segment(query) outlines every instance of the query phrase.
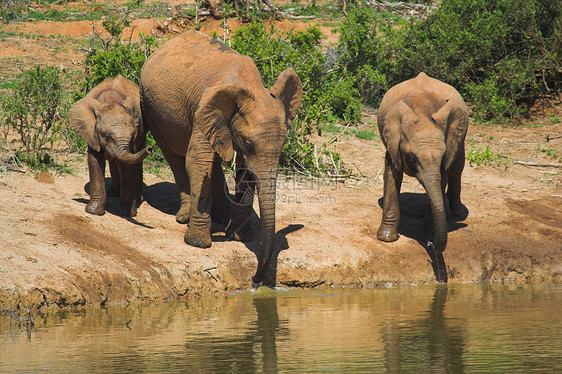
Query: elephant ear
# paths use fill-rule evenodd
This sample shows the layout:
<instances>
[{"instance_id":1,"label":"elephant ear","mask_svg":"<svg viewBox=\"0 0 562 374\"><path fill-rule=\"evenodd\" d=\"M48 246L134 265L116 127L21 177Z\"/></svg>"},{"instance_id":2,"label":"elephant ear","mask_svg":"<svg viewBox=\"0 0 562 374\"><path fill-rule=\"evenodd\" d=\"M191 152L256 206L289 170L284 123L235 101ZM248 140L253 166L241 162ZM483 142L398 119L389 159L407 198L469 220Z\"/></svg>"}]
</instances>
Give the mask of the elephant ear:
<instances>
[{"instance_id":1,"label":"elephant ear","mask_svg":"<svg viewBox=\"0 0 562 374\"><path fill-rule=\"evenodd\" d=\"M69 111L69 124L71 128L75 129L78 133L87 143L91 148L98 152L101 150L100 144L95 132L96 118L101 115L101 114L108 105L89 96L87 96L72 105Z\"/></svg>"},{"instance_id":2,"label":"elephant ear","mask_svg":"<svg viewBox=\"0 0 562 374\"><path fill-rule=\"evenodd\" d=\"M225 161L230 161L233 157L233 148L231 134L231 122L233 117L245 103L253 100L254 96L250 93L248 89L234 85L220 85L206 89L203 94L199 104L199 107L195 114L194 125L194 130L199 130L206 136L215 152Z\"/></svg>"},{"instance_id":3,"label":"elephant ear","mask_svg":"<svg viewBox=\"0 0 562 374\"><path fill-rule=\"evenodd\" d=\"M276 98L280 99L285 108L288 127L290 125L290 121L295 118L297 111L301 104L303 93L303 88L301 80L292 68L288 68L278 76L274 85L270 89L270 93Z\"/></svg>"},{"instance_id":4,"label":"elephant ear","mask_svg":"<svg viewBox=\"0 0 562 374\"><path fill-rule=\"evenodd\" d=\"M466 105L460 96L448 100L443 106L432 115L433 120L445 129L446 153L444 157L444 169L448 171L457 154L459 147L464 141L468 126L468 113Z\"/></svg>"},{"instance_id":5,"label":"elephant ear","mask_svg":"<svg viewBox=\"0 0 562 374\"><path fill-rule=\"evenodd\" d=\"M392 107L382 121L382 127L381 136L388 152L395 167L400 170L402 169L402 162L400 152L400 143L402 131L402 124L413 123L417 121L418 117L414 111L402 100L401 100Z\"/></svg>"},{"instance_id":6,"label":"elephant ear","mask_svg":"<svg viewBox=\"0 0 562 374\"><path fill-rule=\"evenodd\" d=\"M131 97L127 97L121 101L120 104L130 113L135 117L138 117L139 115L138 105L135 105L135 101Z\"/></svg>"}]
</instances>

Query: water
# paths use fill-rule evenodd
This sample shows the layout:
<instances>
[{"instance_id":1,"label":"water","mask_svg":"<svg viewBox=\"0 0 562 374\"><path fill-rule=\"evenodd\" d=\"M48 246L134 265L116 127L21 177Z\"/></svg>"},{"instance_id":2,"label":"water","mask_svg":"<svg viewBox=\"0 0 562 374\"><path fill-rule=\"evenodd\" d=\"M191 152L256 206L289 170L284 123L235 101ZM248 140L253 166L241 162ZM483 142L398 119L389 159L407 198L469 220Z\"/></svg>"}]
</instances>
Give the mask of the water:
<instances>
[{"instance_id":1,"label":"water","mask_svg":"<svg viewBox=\"0 0 562 374\"><path fill-rule=\"evenodd\" d=\"M182 303L130 306L91 310L61 312L34 315L34 328L27 329L5 314L0 319L0 373L11 373L288 373L562 373L562 285L515 285L479 284L470 285L427 286L385 289L364 289L284 290L259 294L242 293L221 298L207 297Z\"/></svg>"}]
</instances>

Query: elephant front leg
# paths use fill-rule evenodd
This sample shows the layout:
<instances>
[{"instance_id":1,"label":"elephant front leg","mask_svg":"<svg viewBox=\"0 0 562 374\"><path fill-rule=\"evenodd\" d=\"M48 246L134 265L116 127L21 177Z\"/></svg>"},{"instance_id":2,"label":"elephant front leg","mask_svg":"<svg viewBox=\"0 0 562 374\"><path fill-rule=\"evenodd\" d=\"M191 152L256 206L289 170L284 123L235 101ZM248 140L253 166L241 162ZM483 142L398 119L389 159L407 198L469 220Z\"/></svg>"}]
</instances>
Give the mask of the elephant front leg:
<instances>
[{"instance_id":1,"label":"elephant front leg","mask_svg":"<svg viewBox=\"0 0 562 374\"><path fill-rule=\"evenodd\" d=\"M226 234L228 238L240 241L248 241L252 238L250 220L253 208L253 204L255 192L255 180L253 175L246 167L243 157L237 153L236 162L235 181L236 183L234 201L232 208L231 218L226 230Z\"/></svg>"},{"instance_id":2,"label":"elephant front leg","mask_svg":"<svg viewBox=\"0 0 562 374\"><path fill-rule=\"evenodd\" d=\"M105 214L106 195L105 186L105 159L102 152L98 152L88 146L88 163L90 183L90 200L85 209L88 214L101 215Z\"/></svg>"},{"instance_id":3,"label":"elephant front leg","mask_svg":"<svg viewBox=\"0 0 562 374\"><path fill-rule=\"evenodd\" d=\"M398 230L400 218L399 203L399 195L403 176L403 172L396 169L393 164L388 152L387 153L385 159L384 181L383 214L380 226L377 232L377 238L382 241L388 242L392 242L397 240L399 236Z\"/></svg>"},{"instance_id":4,"label":"elephant front leg","mask_svg":"<svg viewBox=\"0 0 562 374\"><path fill-rule=\"evenodd\" d=\"M198 131L193 131L186 157L186 171L189 176L191 196L190 201L190 214L187 230L184 236L184 241L190 245L203 248L211 247L211 178L215 153L204 135Z\"/></svg>"}]
</instances>

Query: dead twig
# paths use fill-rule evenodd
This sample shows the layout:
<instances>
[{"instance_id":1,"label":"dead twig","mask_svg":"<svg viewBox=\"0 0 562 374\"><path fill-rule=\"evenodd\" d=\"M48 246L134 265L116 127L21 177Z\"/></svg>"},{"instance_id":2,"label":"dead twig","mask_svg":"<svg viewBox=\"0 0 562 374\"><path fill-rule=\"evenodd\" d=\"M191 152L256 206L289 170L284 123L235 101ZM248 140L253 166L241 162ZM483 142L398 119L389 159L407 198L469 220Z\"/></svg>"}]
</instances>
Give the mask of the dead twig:
<instances>
[{"instance_id":1,"label":"dead twig","mask_svg":"<svg viewBox=\"0 0 562 374\"><path fill-rule=\"evenodd\" d=\"M539 167L545 167L562 168L562 163L558 163L538 162L533 162L516 160L512 162L514 163L512 164L518 164L526 166Z\"/></svg>"}]
</instances>

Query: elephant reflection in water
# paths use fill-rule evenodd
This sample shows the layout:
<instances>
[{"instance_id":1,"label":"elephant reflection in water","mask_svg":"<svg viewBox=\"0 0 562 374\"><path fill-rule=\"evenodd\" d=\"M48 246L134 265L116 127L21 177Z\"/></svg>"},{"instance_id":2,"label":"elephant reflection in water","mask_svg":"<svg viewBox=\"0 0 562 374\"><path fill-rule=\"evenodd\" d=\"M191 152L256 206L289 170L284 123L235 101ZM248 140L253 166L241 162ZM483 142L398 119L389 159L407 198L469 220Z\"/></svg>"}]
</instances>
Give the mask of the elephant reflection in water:
<instances>
[{"instance_id":1,"label":"elephant reflection in water","mask_svg":"<svg viewBox=\"0 0 562 374\"><path fill-rule=\"evenodd\" d=\"M191 340L189 344L196 350L198 355L205 364L204 372L220 373L224 372L233 373L278 373L277 341L277 336L282 334L286 335L287 331L282 327L288 321L279 321L277 309L277 297L255 297L252 302L257 314L257 319L244 329L242 336L233 333L228 337ZM193 365L188 372L201 372L197 362L189 362L188 365Z\"/></svg>"},{"instance_id":2,"label":"elephant reflection in water","mask_svg":"<svg viewBox=\"0 0 562 374\"><path fill-rule=\"evenodd\" d=\"M456 325L451 325L444 316L445 305L448 295L447 286L438 286L435 291L431 305L426 318L409 323L405 326L397 326L396 321L389 322L388 326L384 328L382 334L385 350L385 365L388 373L417 372L442 373L464 373L463 353L464 349L463 331Z\"/></svg>"}]
</instances>

